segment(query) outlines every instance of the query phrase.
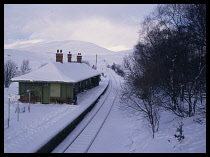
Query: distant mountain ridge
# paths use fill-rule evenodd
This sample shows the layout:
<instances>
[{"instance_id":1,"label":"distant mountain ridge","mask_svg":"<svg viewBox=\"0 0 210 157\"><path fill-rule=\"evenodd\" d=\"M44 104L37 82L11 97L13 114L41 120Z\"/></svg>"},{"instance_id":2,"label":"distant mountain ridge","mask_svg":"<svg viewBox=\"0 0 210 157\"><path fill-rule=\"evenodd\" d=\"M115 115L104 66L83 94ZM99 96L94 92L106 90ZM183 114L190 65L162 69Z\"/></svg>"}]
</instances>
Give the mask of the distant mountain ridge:
<instances>
[{"instance_id":1,"label":"distant mountain ridge","mask_svg":"<svg viewBox=\"0 0 210 157\"><path fill-rule=\"evenodd\" d=\"M75 40L66 40L62 41L46 41L35 43L28 43L18 44L11 47L9 48L12 49L16 49L18 50L42 53L49 52L54 52L56 53L59 48L60 51L61 49L63 53L69 53L69 51L74 54L81 53L85 55L97 55L95 54L105 55L115 53L115 52L102 47L97 45L93 43Z\"/></svg>"},{"instance_id":2,"label":"distant mountain ridge","mask_svg":"<svg viewBox=\"0 0 210 157\"><path fill-rule=\"evenodd\" d=\"M106 60L107 64L113 65L112 64L114 63L121 64L121 63L123 59L124 55L131 53L133 50L128 50L115 52L96 45L92 43L80 41L72 40L67 40L65 41L47 41L36 43L26 43L18 44L13 46L8 49L4 49L4 61L11 60L15 61L16 62L18 67L20 67L23 60L29 60L31 65L32 69L36 69L38 68L43 64L50 62L54 62L56 61L55 54L56 54L58 49L61 50L61 48L64 55L63 56L63 61L67 63L67 52L68 54L70 50L72 54L72 60L76 62L76 57L78 53L81 53L83 57L82 60L88 61L91 65L91 66L96 63L96 55L97 53L98 64L100 64Z\"/></svg>"}]
</instances>

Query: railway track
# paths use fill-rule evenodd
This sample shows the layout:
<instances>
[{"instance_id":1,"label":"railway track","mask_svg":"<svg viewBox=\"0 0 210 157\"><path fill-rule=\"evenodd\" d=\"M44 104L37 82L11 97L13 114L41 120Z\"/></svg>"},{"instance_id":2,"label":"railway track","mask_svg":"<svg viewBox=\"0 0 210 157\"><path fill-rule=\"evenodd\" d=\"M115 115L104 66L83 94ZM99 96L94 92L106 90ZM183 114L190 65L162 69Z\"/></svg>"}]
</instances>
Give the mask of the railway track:
<instances>
[{"instance_id":1,"label":"railway track","mask_svg":"<svg viewBox=\"0 0 210 157\"><path fill-rule=\"evenodd\" d=\"M53 153L87 153L94 141L98 135L104 124L109 115L114 104L116 99L116 97L114 93L113 83L117 84L117 82L110 69L107 69L107 73L109 74L110 80L110 84L105 95L101 97L95 107L88 113L77 127L72 131L62 143L51 152Z\"/></svg>"}]
</instances>

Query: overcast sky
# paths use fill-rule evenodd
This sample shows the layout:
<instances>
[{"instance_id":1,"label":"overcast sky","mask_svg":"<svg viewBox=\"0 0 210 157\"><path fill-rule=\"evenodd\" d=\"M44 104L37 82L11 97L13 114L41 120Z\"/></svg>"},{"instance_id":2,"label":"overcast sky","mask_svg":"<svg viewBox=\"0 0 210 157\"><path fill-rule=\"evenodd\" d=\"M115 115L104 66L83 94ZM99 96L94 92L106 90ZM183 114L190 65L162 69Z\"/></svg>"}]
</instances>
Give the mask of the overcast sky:
<instances>
[{"instance_id":1,"label":"overcast sky","mask_svg":"<svg viewBox=\"0 0 210 157\"><path fill-rule=\"evenodd\" d=\"M155 4L4 4L4 41L5 47L11 44L22 42L30 41L34 42L41 41L64 40L77 40L90 42L111 50L116 51L131 49L137 43L139 35L140 24L144 17L154 10L156 6Z\"/></svg>"}]
</instances>

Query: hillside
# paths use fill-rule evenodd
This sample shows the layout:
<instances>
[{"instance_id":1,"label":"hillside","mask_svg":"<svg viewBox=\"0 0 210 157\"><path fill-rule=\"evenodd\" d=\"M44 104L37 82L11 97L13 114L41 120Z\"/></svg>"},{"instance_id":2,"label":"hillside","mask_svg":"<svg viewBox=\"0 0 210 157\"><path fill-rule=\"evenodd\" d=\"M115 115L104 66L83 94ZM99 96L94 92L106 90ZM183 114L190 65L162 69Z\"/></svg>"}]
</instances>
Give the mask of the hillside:
<instances>
[{"instance_id":1,"label":"hillside","mask_svg":"<svg viewBox=\"0 0 210 157\"><path fill-rule=\"evenodd\" d=\"M73 40L66 40L64 41L47 41L35 43L26 43L15 45L10 47L10 49L16 49L24 51L37 52L41 53L46 52L57 52L57 49L62 49L63 53L68 53L70 50L72 54L73 53L81 53L85 55L93 55L97 54L104 55L113 53L113 51L108 50L93 43L81 41Z\"/></svg>"},{"instance_id":2,"label":"hillside","mask_svg":"<svg viewBox=\"0 0 210 157\"><path fill-rule=\"evenodd\" d=\"M10 47L10 49L4 49L4 61L9 60L14 60L18 67L19 67L24 59L29 60L33 70L38 68L43 64L53 61L55 61L55 53L56 53L58 49L62 49L63 55L64 53L63 60L65 62L67 62L67 52L68 54L70 50L72 54L72 60L76 61L76 57L78 53L82 53L83 59L87 61L92 65L96 63L96 53L98 58L98 65L104 60L106 60L108 64L112 65L114 63L121 64L123 58L125 54L132 52L132 50L130 50L115 52L109 50L92 43L81 41L71 40L68 40L64 41L53 41L34 43L28 43L15 45Z\"/></svg>"},{"instance_id":3,"label":"hillside","mask_svg":"<svg viewBox=\"0 0 210 157\"><path fill-rule=\"evenodd\" d=\"M23 60L29 60L32 70L35 69L39 68L41 65L47 63L51 61L52 61L56 60L54 59L55 53L39 53L27 51L25 51L14 49L4 49L4 62L8 60L10 60L14 61L17 65L19 67L20 67Z\"/></svg>"}]
</instances>

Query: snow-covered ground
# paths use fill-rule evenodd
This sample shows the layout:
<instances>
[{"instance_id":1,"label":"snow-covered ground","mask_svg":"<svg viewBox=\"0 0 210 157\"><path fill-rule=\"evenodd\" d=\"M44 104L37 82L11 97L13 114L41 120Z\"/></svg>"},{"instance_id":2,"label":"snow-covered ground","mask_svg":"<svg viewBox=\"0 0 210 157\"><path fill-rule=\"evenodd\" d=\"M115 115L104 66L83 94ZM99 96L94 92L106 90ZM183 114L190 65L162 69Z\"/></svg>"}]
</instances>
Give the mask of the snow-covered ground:
<instances>
[{"instance_id":1,"label":"snow-covered ground","mask_svg":"<svg viewBox=\"0 0 210 157\"><path fill-rule=\"evenodd\" d=\"M19 114L19 121L18 118L18 113L15 113L16 109L18 105L17 103L13 102L10 103L10 117L9 128L7 124L9 104L9 99L7 98L8 94L13 94L18 95L18 83L12 83L10 88L8 89L5 88L4 97L5 102L4 103L4 147L4 152L9 153L27 153L34 152L38 149L50 139L63 129L68 124L72 121L88 107L93 103L104 90L108 84L108 80L106 78L102 79L100 85L82 93L78 93L78 105L56 104L46 104L48 105L40 104L30 104L30 113L28 109L29 104L23 103L18 103L22 111L25 106L25 112Z\"/></svg>"},{"instance_id":2,"label":"snow-covered ground","mask_svg":"<svg viewBox=\"0 0 210 157\"><path fill-rule=\"evenodd\" d=\"M199 124L193 121L193 117L182 119L175 116L171 112L164 111L161 115L159 131L155 135L153 140L151 130L148 126L146 121L139 120L139 118L128 115L121 111L119 107L120 105L118 100L116 100L108 118L105 123L90 149L89 152L94 152L109 153L107 152L120 153L206 153L206 124ZM103 89L108 84L108 77L102 80L99 86L78 95L78 102L80 105L39 104L30 104L31 109L29 114L28 109L28 104L19 104L22 110L25 105L25 112L19 114L19 122L18 119L18 115L15 111L18 104L11 102L10 115L10 125L7 129L8 111L8 94L18 94L18 83L12 83L9 88L4 88L4 122L5 126L4 131L4 153L17 152L33 152L38 149L41 145L58 132L83 110L84 110ZM4 58L6 60L10 58L21 63L24 57L30 60L37 59L32 62L32 69L36 69L42 62L43 58L43 54L35 53L29 53L25 52L23 57L19 54L22 54L13 50L12 52L7 51ZM112 55L108 54L102 56L98 55L98 68L106 74L106 66L107 62L110 66L113 62L120 64L124 54L117 53ZM178 122L182 121L184 124L183 128L185 139L180 143L173 135L177 134L176 130L178 126ZM83 55L83 59L95 64L95 55L87 55ZM45 53L44 58L46 62L55 60L55 53L48 55ZM118 82L123 82L122 78L110 70ZM117 90L119 87L117 83L115 85L116 91L116 95L118 94ZM33 54L36 56L33 58Z\"/></svg>"},{"instance_id":3,"label":"snow-covered ground","mask_svg":"<svg viewBox=\"0 0 210 157\"><path fill-rule=\"evenodd\" d=\"M135 117L126 114L120 110L119 98L118 101L116 101L111 113L105 124L102 128L99 134L88 152L93 153L206 153L206 124L201 125L193 121L193 117L183 119L178 117L167 111L162 112L160 121L159 132L155 133L155 137L153 140L151 130L145 121L139 119L139 117ZM186 138L180 143L174 136L174 134L179 134L176 132L179 122L183 122L183 134ZM123 81L121 77L113 73L117 81L122 83ZM116 92L116 96L118 92L119 85L115 83Z\"/></svg>"},{"instance_id":4,"label":"snow-covered ground","mask_svg":"<svg viewBox=\"0 0 210 157\"><path fill-rule=\"evenodd\" d=\"M155 134L155 138L153 140L151 132L144 121L138 120L134 117L126 116L128 115L122 113L119 108L119 101L116 101L106 122L89 151L95 153L97 152L102 153L165 153L206 153L206 125L201 125L193 121L193 118L187 118L183 119L175 117L171 113L167 112L162 113L159 131ZM19 122L17 119L17 114L15 111L17 104L11 104L10 117L10 127L5 126L4 133L4 153L17 152L33 152L45 142L68 124L70 120L79 114L89 104L93 101L93 97L97 95L98 91L102 90L108 81L104 79L99 86L78 96L79 105L68 105L50 104L46 105L40 104L31 104L31 113L27 111L28 104L20 104L20 106L26 106L26 112L19 114ZM5 96L4 115L4 119L7 120L8 114L8 101L7 94L17 94L17 83L12 83L9 89L5 89L4 98ZM177 133L176 128L181 120L184 124L183 128L185 139L180 143L173 135ZM119 81L120 77L113 73Z\"/></svg>"}]
</instances>

